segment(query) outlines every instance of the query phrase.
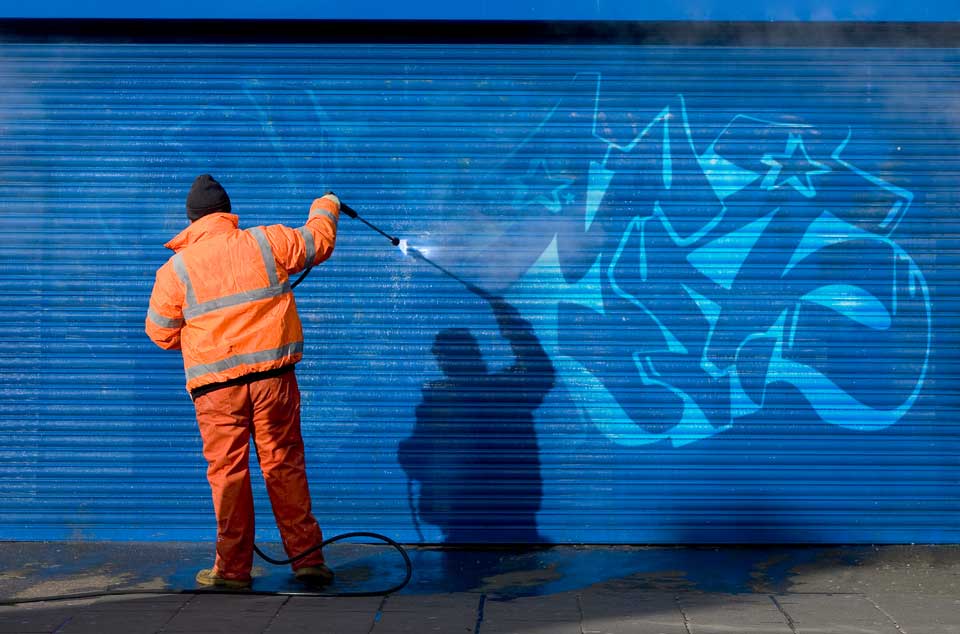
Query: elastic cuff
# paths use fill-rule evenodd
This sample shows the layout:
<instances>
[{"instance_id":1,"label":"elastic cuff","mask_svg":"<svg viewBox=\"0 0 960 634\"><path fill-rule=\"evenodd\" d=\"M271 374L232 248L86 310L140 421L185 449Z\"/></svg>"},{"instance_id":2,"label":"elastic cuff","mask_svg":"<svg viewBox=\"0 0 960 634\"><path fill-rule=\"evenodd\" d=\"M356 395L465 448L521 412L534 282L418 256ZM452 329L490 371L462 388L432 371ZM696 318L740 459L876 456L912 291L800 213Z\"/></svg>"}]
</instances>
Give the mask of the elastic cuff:
<instances>
[{"instance_id":1,"label":"elastic cuff","mask_svg":"<svg viewBox=\"0 0 960 634\"><path fill-rule=\"evenodd\" d=\"M310 210L310 217L314 216L318 212L325 211L333 215L335 219L339 219L339 209L336 203L326 198L318 198L313 201Z\"/></svg>"}]
</instances>

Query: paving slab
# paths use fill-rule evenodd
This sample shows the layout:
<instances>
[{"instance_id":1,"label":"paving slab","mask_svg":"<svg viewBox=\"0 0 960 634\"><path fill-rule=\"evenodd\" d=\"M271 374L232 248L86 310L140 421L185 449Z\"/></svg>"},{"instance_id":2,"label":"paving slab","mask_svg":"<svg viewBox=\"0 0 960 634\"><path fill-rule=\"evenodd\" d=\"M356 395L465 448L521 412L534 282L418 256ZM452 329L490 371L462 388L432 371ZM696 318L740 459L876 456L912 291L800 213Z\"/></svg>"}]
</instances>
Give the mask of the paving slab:
<instances>
[{"instance_id":1,"label":"paving slab","mask_svg":"<svg viewBox=\"0 0 960 634\"><path fill-rule=\"evenodd\" d=\"M369 634L373 626L377 616L376 610L368 612L355 611L317 610L313 609L299 610L290 610L288 604L280 610L266 628L263 634Z\"/></svg>"},{"instance_id":2,"label":"paving slab","mask_svg":"<svg viewBox=\"0 0 960 634\"><path fill-rule=\"evenodd\" d=\"M478 593L445 593L443 594L417 595L393 595L387 598L383 603L382 609L385 613L434 611L441 612L467 612L476 615L482 595Z\"/></svg>"},{"instance_id":3,"label":"paving slab","mask_svg":"<svg viewBox=\"0 0 960 634\"><path fill-rule=\"evenodd\" d=\"M501 622L491 623L483 622L478 630L479 634L581 634L580 622L556 622L544 623L533 621L518 621L516 622Z\"/></svg>"},{"instance_id":4,"label":"paving slab","mask_svg":"<svg viewBox=\"0 0 960 634\"><path fill-rule=\"evenodd\" d=\"M166 610L170 609L177 610L193 599L194 595L184 594L137 594L135 595L103 596L94 600L86 605L87 609L95 611L132 612Z\"/></svg>"},{"instance_id":5,"label":"paving slab","mask_svg":"<svg viewBox=\"0 0 960 634\"><path fill-rule=\"evenodd\" d=\"M0 633L56 632L60 634L77 634L124 631L133 634L153 634L167 623L191 597L183 595L168 595L148 596L135 596L113 597L64 603L42 603L0 608Z\"/></svg>"},{"instance_id":6,"label":"paving slab","mask_svg":"<svg viewBox=\"0 0 960 634\"><path fill-rule=\"evenodd\" d=\"M57 634L102 634L106 632L124 632L128 634L153 634L164 629L177 612L173 611L133 613L135 612L120 612L84 610L75 614L56 631Z\"/></svg>"},{"instance_id":7,"label":"paving slab","mask_svg":"<svg viewBox=\"0 0 960 634\"><path fill-rule=\"evenodd\" d=\"M52 608L44 606L32 606L20 608L4 608L0 613L0 634L49 634L59 629L75 612L69 608Z\"/></svg>"},{"instance_id":8,"label":"paving slab","mask_svg":"<svg viewBox=\"0 0 960 634\"><path fill-rule=\"evenodd\" d=\"M491 621L496 619L528 621L532 620L557 621L580 620L580 611L576 593L560 593L552 595L529 597L523 597L507 600L492 597L488 597L484 604L484 621Z\"/></svg>"},{"instance_id":9,"label":"paving slab","mask_svg":"<svg viewBox=\"0 0 960 634\"><path fill-rule=\"evenodd\" d=\"M581 622L581 633L589 634L690 634L681 617L672 618L651 616L647 617L637 617L611 615L602 617L586 618Z\"/></svg>"},{"instance_id":10,"label":"paving slab","mask_svg":"<svg viewBox=\"0 0 960 634\"><path fill-rule=\"evenodd\" d=\"M383 614L371 631L375 634L415 634L427 632L436 633L465 634L473 634L476 629L476 617L471 618L462 614L446 614L426 611L422 613L407 612L405 613Z\"/></svg>"},{"instance_id":11,"label":"paving slab","mask_svg":"<svg viewBox=\"0 0 960 634\"><path fill-rule=\"evenodd\" d=\"M793 634L788 621L768 595L752 595L710 594L692 592L679 595L679 604L691 634Z\"/></svg>"},{"instance_id":12,"label":"paving slab","mask_svg":"<svg viewBox=\"0 0 960 634\"><path fill-rule=\"evenodd\" d=\"M871 594L867 598L886 614L907 634L960 634L960 593L951 596L931 595L915 593L885 594Z\"/></svg>"},{"instance_id":13,"label":"paving slab","mask_svg":"<svg viewBox=\"0 0 960 634\"><path fill-rule=\"evenodd\" d=\"M602 586L589 589L580 594L579 599L582 618L581 627L583 634L633 634L638 632L660 634L688 634L682 614L677 604L677 594L654 591L635 591L609 590Z\"/></svg>"},{"instance_id":14,"label":"paving slab","mask_svg":"<svg viewBox=\"0 0 960 634\"><path fill-rule=\"evenodd\" d=\"M862 595L850 594L791 594L774 597L781 609L788 617L798 634L903 634L897 628L896 624L871 601Z\"/></svg>"},{"instance_id":15,"label":"paving slab","mask_svg":"<svg viewBox=\"0 0 960 634\"><path fill-rule=\"evenodd\" d=\"M380 615L372 631L376 634L392 633L443 632L470 634L475 631L481 599L481 595L474 593L450 593L434 595L403 595L391 596L383 602Z\"/></svg>"},{"instance_id":16,"label":"paving slab","mask_svg":"<svg viewBox=\"0 0 960 634\"><path fill-rule=\"evenodd\" d=\"M494 599L489 598L484 602L481 625L479 631L485 634L504 634L508 632L547 632L581 634L581 616L577 595L573 593L559 593L554 595L535 597L522 597L510 600Z\"/></svg>"},{"instance_id":17,"label":"paving slab","mask_svg":"<svg viewBox=\"0 0 960 634\"><path fill-rule=\"evenodd\" d=\"M327 616L335 614L366 614L372 618L377 612L384 601L384 597L303 597L293 596L283 606L282 612L294 614L313 614L319 616Z\"/></svg>"},{"instance_id":18,"label":"paving slab","mask_svg":"<svg viewBox=\"0 0 960 634\"><path fill-rule=\"evenodd\" d=\"M271 623L288 599L287 597L230 595L224 596L199 595L188 601L164 627L164 632L171 634L203 633L210 634L261 634Z\"/></svg>"},{"instance_id":19,"label":"paving slab","mask_svg":"<svg viewBox=\"0 0 960 634\"><path fill-rule=\"evenodd\" d=\"M142 594L0 607L0 634L184 634L191 633L262 634L391 634L436 632L502 634L960 634L960 546L809 547L693 547L559 546L539 549L464 549L410 548L416 574L404 592L385 598L340 598L244 595ZM0 600L70 592L137 588L192 589L196 568L210 559L210 544L0 543ZM353 544L327 553L338 576L332 591L372 591L392 584L404 574L396 554L382 548ZM303 590L284 568L257 567L255 589L286 592Z\"/></svg>"}]
</instances>

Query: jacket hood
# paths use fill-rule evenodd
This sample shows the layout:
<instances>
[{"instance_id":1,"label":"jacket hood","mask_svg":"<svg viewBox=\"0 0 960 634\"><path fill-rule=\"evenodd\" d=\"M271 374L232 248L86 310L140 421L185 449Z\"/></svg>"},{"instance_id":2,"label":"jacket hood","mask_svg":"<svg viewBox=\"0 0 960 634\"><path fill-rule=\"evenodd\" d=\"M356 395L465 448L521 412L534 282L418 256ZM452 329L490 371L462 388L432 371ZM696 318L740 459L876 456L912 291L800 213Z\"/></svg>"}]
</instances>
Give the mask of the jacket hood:
<instances>
[{"instance_id":1,"label":"jacket hood","mask_svg":"<svg viewBox=\"0 0 960 634\"><path fill-rule=\"evenodd\" d=\"M176 252L210 236L228 232L238 229L239 219L237 215L229 213L218 212L204 216L188 225L184 230L165 244L164 246Z\"/></svg>"}]
</instances>

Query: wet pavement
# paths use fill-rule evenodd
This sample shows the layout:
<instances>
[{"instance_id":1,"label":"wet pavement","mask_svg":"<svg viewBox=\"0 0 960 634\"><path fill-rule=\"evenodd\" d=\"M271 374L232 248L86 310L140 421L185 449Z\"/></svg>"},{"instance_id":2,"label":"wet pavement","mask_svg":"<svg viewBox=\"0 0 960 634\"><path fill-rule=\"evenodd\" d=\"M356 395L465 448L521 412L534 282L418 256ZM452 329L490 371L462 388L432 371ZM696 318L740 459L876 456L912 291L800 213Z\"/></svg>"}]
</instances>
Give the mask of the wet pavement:
<instances>
[{"instance_id":1,"label":"wet pavement","mask_svg":"<svg viewBox=\"0 0 960 634\"><path fill-rule=\"evenodd\" d=\"M387 597L335 598L248 595L174 594L134 595L0 607L0 633L135 633L222 632L231 634L293 632L330 634L424 632L559 634L794 634L960 634L960 546L756 547L644 547L556 546L534 550L413 548L410 552L415 569L413 580L402 592ZM179 590L192 588L195 571L210 564L211 544L186 543L66 543L0 542L0 595L4 600L115 589ZM331 592L364 592L391 586L403 577L402 559L386 547L338 543L328 549L328 561L339 574ZM303 591L286 570L257 562L254 569L256 591Z\"/></svg>"}]
</instances>

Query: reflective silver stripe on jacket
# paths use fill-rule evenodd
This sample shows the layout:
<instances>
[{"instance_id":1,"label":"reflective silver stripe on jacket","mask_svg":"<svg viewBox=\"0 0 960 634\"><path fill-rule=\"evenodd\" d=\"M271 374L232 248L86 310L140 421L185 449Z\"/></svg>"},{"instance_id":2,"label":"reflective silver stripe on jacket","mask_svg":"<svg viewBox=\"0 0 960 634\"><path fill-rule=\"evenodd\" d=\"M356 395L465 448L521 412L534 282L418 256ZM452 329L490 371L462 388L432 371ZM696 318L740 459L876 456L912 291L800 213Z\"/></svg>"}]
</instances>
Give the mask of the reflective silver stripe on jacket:
<instances>
[{"instance_id":1,"label":"reflective silver stripe on jacket","mask_svg":"<svg viewBox=\"0 0 960 634\"><path fill-rule=\"evenodd\" d=\"M268 287L238 293L222 297L197 304L195 298L192 305L188 304L183 310L184 318L189 319L224 308L279 296L291 291L289 282L279 283L276 265L269 242L260 226L248 230L258 243L268 279L270 283Z\"/></svg>"},{"instance_id":2,"label":"reflective silver stripe on jacket","mask_svg":"<svg viewBox=\"0 0 960 634\"><path fill-rule=\"evenodd\" d=\"M185 305L196 304L197 300L184 262L181 254L177 253L172 257L172 265L175 273L185 287Z\"/></svg>"},{"instance_id":3,"label":"reflective silver stripe on jacket","mask_svg":"<svg viewBox=\"0 0 960 634\"><path fill-rule=\"evenodd\" d=\"M324 215L331 219L334 222L335 226L338 222L339 217L329 210L323 209L318 208L310 211L309 218L313 218L320 215Z\"/></svg>"},{"instance_id":4,"label":"reflective silver stripe on jacket","mask_svg":"<svg viewBox=\"0 0 960 634\"><path fill-rule=\"evenodd\" d=\"M249 233L255 238L259 246L270 285L275 287L279 284L276 265L271 246L261 227L249 228Z\"/></svg>"},{"instance_id":5,"label":"reflective silver stripe on jacket","mask_svg":"<svg viewBox=\"0 0 960 634\"><path fill-rule=\"evenodd\" d=\"M152 307L149 307L147 315L150 320L156 325L162 328L181 328L184 322L183 319L175 318L168 318L155 311Z\"/></svg>"},{"instance_id":6,"label":"reflective silver stripe on jacket","mask_svg":"<svg viewBox=\"0 0 960 634\"><path fill-rule=\"evenodd\" d=\"M190 319L219 309L282 295L291 291L289 281L279 286L271 286L250 291L246 291L212 300L184 308L183 312L186 319Z\"/></svg>"},{"instance_id":7,"label":"reflective silver stripe on jacket","mask_svg":"<svg viewBox=\"0 0 960 634\"><path fill-rule=\"evenodd\" d=\"M306 255L305 266L309 267L313 265L316 254L316 250L314 238L312 233L306 226L295 229L302 235L305 242L306 248Z\"/></svg>"},{"instance_id":8,"label":"reflective silver stripe on jacket","mask_svg":"<svg viewBox=\"0 0 960 634\"><path fill-rule=\"evenodd\" d=\"M197 365L186 369L185 373L188 381L210 373L221 372L242 365L278 360L299 353L303 352L303 341L288 344L275 349L249 353L238 354L213 363Z\"/></svg>"}]
</instances>

